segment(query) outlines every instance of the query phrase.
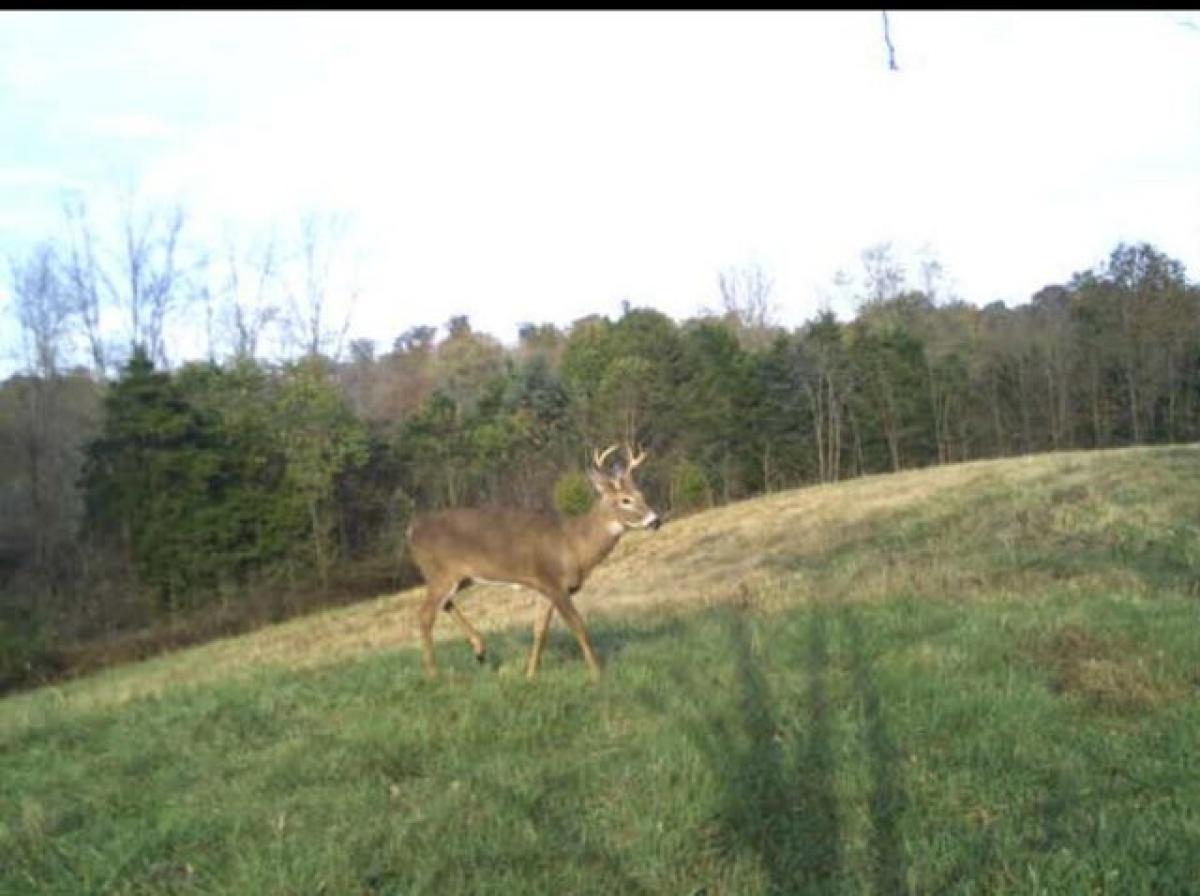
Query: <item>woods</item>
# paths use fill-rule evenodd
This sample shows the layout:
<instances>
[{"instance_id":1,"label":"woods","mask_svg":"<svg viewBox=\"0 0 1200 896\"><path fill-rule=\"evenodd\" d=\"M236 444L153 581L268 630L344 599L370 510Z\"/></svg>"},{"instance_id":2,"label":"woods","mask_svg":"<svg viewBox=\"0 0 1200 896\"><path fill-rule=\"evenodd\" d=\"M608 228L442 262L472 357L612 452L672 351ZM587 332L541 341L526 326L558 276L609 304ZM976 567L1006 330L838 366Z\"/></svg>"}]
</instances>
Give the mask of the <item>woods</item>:
<instances>
[{"instance_id":1,"label":"woods","mask_svg":"<svg viewBox=\"0 0 1200 896\"><path fill-rule=\"evenodd\" d=\"M655 458L640 477L650 503L676 514L783 488L936 464L1044 451L1189 441L1200 438L1200 287L1188 281L1182 265L1148 244L1120 244L1105 261L1010 307L998 302L983 307L941 294L934 269L913 287L886 245L866 251L856 316L845 322L826 310L791 332L772 323L770 279L760 270L723 270L716 279L724 307L683 321L627 303L617 319L592 314L564 328L530 321L508 347L461 316L409 329L384 347L359 339L340 349L347 328L328 303L337 228L304 223L295 283L286 281L279 243L225 251L226 264L188 251L183 213L131 216L115 267L103 267L83 210L75 210L68 240L40 245L10 266L25 367L0 385L0 684L10 686L52 675L66 663L63 650L169 624L242 626L319 603L389 590L414 582L402 545L404 528L415 509L498 503L581 513L591 500L582 473L593 447L620 439L643 444ZM199 307L209 323L209 359L171 364L170 316ZM122 339L103 339L102 313L125 321ZM267 351L274 334L292 349L273 361Z\"/></svg>"}]
</instances>

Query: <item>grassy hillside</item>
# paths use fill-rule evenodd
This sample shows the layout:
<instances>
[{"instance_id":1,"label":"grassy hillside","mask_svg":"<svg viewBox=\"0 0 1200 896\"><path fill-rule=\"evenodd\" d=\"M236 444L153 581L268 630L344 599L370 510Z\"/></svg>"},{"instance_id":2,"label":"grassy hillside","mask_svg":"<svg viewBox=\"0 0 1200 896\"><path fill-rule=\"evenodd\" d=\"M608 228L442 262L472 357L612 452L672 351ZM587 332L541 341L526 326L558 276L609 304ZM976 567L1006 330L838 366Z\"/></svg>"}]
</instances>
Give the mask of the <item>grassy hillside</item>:
<instances>
[{"instance_id":1,"label":"grassy hillside","mask_svg":"<svg viewBox=\"0 0 1200 896\"><path fill-rule=\"evenodd\" d=\"M424 681L414 640L416 592L380 599L0 701L0 892L443 893L1093 892L1186 893L1200 878L1200 452L1189 447L1057 455L961 465L784 493L675 521L656 534L628 536L579 598L609 669L601 684L589 686L574 640L557 628L537 682L521 677L535 597L505 588L475 589L461 605L489 634L493 665L479 670L450 622L441 623L443 679Z\"/></svg>"}]
</instances>

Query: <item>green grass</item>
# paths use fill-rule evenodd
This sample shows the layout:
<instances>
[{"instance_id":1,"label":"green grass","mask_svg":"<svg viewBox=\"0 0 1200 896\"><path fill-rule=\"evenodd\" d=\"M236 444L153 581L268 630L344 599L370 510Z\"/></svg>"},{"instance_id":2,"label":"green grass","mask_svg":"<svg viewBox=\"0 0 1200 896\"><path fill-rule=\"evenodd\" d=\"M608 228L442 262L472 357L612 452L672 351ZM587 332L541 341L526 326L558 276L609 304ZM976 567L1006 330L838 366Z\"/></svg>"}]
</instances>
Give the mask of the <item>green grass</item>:
<instances>
[{"instance_id":1,"label":"green grass","mask_svg":"<svg viewBox=\"0 0 1200 896\"><path fill-rule=\"evenodd\" d=\"M891 514L854 515L856 482L843 487L848 524L820 550L772 551L773 575L720 606L594 617L593 635L609 668L599 685L588 685L574 641L556 628L539 680L529 684L518 673L530 639L524 627L488 638L500 667L477 669L463 644L439 645L445 677L426 682L413 649L384 650L301 668L265 666L104 703L55 689L0 701L0 893L82 893L1196 893L1200 873L1200 450L1170 449L989 465L960 488L939 489ZM77 687L128 688L137 666Z\"/></svg>"}]
</instances>

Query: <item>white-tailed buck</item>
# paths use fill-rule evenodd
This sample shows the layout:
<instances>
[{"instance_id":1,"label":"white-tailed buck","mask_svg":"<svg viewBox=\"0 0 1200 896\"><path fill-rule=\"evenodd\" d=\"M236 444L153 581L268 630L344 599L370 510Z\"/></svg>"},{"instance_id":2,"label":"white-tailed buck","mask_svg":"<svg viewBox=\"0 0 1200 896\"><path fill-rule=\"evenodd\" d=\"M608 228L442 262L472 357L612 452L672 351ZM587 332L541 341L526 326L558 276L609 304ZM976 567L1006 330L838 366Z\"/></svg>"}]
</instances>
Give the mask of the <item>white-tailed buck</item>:
<instances>
[{"instance_id":1,"label":"white-tailed buck","mask_svg":"<svg viewBox=\"0 0 1200 896\"><path fill-rule=\"evenodd\" d=\"M484 661L486 648L483 637L471 626L452 599L456 593L474 583L506 583L528 587L541 593L549 602L535 622L533 644L527 667L527 677L536 675L552 617L556 610L578 640L591 675L597 677L601 667L583 621L571 600L594 568L607 557L627 528L657 529L662 522L633 481L633 470L645 460L645 452L635 453L626 446L627 465L613 474L605 470L604 462L618 446L613 445L602 453L593 452L593 466L587 473L599 497L587 514L577 517L514 509L453 509L417 515L408 531L411 555L423 576L428 590L419 610L424 664L428 674L436 674L432 629L439 609L449 612L463 630L480 663Z\"/></svg>"}]
</instances>

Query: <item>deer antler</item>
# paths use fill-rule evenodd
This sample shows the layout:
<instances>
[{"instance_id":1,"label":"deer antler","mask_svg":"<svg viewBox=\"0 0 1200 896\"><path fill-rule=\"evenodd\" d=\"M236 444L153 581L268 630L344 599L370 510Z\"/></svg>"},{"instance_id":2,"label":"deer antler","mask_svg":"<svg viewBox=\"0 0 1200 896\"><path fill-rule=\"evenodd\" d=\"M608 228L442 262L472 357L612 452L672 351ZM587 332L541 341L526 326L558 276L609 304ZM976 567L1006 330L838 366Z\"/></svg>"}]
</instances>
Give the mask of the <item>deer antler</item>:
<instances>
[{"instance_id":1,"label":"deer antler","mask_svg":"<svg viewBox=\"0 0 1200 896\"><path fill-rule=\"evenodd\" d=\"M593 462L596 469L601 472L607 473L604 468L604 462L613 452L617 450L618 445L614 443L601 453L593 449Z\"/></svg>"},{"instance_id":2,"label":"deer antler","mask_svg":"<svg viewBox=\"0 0 1200 896\"><path fill-rule=\"evenodd\" d=\"M646 452L639 448L636 454L630 445L626 444L625 449L628 460L628 464L626 474L631 474L634 469L644 462L647 456Z\"/></svg>"}]
</instances>

